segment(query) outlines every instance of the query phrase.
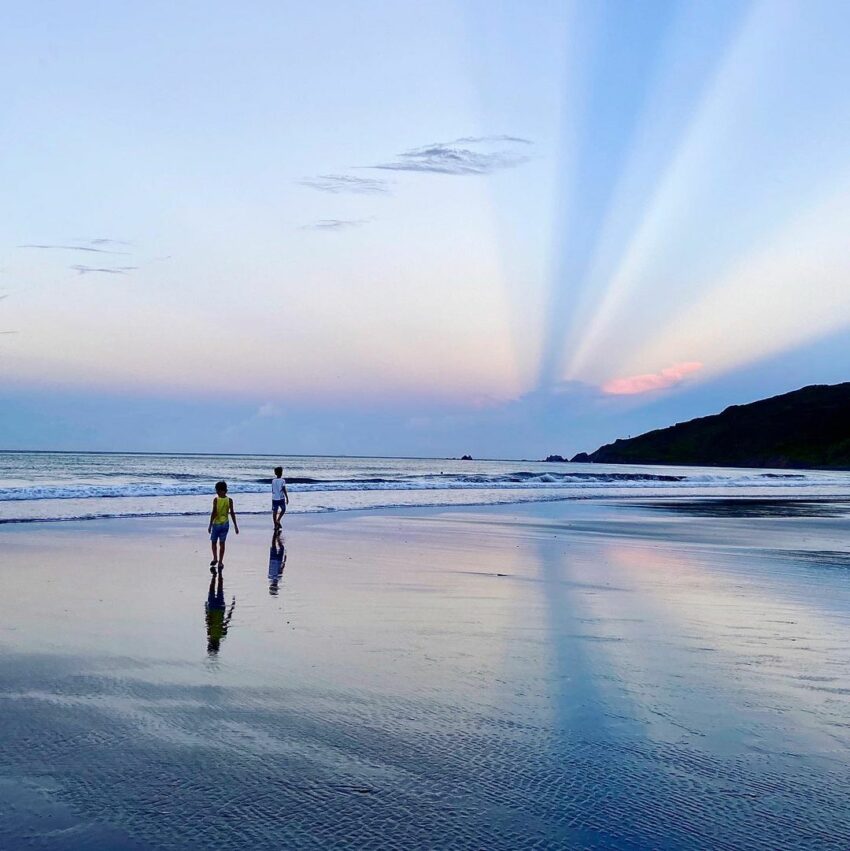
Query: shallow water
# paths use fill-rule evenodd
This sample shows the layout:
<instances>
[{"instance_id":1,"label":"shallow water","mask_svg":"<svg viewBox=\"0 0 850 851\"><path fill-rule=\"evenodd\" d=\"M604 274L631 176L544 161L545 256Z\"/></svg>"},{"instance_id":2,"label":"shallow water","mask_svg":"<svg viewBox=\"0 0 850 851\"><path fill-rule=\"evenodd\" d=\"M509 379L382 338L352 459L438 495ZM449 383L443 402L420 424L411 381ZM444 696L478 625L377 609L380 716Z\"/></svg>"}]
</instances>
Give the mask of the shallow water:
<instances>
[{"instance_id":1,"label":"shallow water","mask_svg":"<svg viewBox=\"0 0 850 851\"><path fill-rule=\"evenodd\" d=\"M269 533L257 520L247 519L242 535L230 538L222 592L233 618L215 653L209 649L207 556L204 530L178 520L138 520L6 527L0 576L8 604L0 629L0 699L3 745L0 767L0 847L69 848L624 848L850 848L850 571L841 566L850 529L846 517L706 516L628 506L559 503L542 506L289 518L286 533L286 565L274 588L269 576Z\"/></svg>"},{"instance_id":2,"label":"shallow water","mask_svg":"<svg viewBox=\"0 0 850 851\"><path fill-rule=\"evenodd\" d=\"M554 463L534 461L459 461L455 459L406 459L334 457L112 453L0 452L0 525L24 522L151 516L203 515L208 512L216 480L225 479L240 513L267 513L270 509L270 482L274 466L282 464L289 483L291 514L419 506L491 505L576 499L660 497L678 498L748 496L824 499L850 496L850 472L769 470Z\"/></svg>"}]
</instances>

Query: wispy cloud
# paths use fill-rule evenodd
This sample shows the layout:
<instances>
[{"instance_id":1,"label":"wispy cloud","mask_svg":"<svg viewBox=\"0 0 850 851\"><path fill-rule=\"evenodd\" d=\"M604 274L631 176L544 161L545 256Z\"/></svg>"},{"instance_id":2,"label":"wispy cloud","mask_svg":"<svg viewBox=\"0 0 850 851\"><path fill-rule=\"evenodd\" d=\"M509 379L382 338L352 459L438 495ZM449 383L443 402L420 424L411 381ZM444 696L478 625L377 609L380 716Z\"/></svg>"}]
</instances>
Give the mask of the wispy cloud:
<instances>
[{"instance_id":1,"label":"wispy cloud","mask_svg":"<svg viewBox=\"0 0 850 851\"><path fill-rule=\"evenodd\" d=\"M508 135L489 135L491 136L467 137L461 137L448 144L471 144L494 143L504 142L505 143L512 143L524 145L529 145L533 144L531 140L520 137Z\"/></svg>"},{"instance_id":2,"label":"wispy cloud","mask_svg":"<svg viewBox=\"0 0 850 851\"><path fill-rule=\"evenodd\" d=\"M126 246L132 246L131 242L123 240L117 240L109 238L97 238L95 239L89 240L89 244L95 246L115 245Z\"/></svg>"},{"instance_id":3,"label":"wispy cloud","mask_svg":"<svg viewBox=\"0 0 850 851\"><path fill-rule=\"evenodd\" d=\"M634 395L664 389L679 384L686 376L703 369L703 364L699 362L683 362L675 364L656 373L651 373L613 379L603 384L602 389L605 393L615 395Z\"/></svg>"},{"instance_id":4,"label":"wispy cloud","mask_svg":"<svg viewBox=\"0 0 850 851\"><path fill-rule=\"evenodd\" d=\"M518 166L530 161L530 157L524 150L533 143L525 138L504 135L475 137L462 137L449 142L432 144L400 153L396 160L371 166L378 169L457 175L482 175Z\"/></svg>"},{"instance_id":5,"label":"wispy cloud","mask_svg":"<svg viewBox=\"0 0 850 851\"><path fill-rule=\"evenodd\" d=\"M371 221L367 219L348 220L340 219L325 219L301 226L301 229L307 230L330 231L338 231L351 228L359 227Z\"/></svg>"},{"instance_id":6,"label":"wispy cloud","mask_svg":"<svg viewBox=\"0 0 850 851\"><path fill-rule=\"evenodd\" d=\"M16 246L19 248L49 250L59 250L78 251L116 255L127 255L131 252L123 251L118 251L96 246L107 244L127 244L108 240L95 240L90 244L71 245L57 244L24 244Z\"/></svg>"},{"instance_id":7,"label":"wispy cloud","mask_svg":"<svg viewBox=\"0 0 850 851\"><path fill-rule=\"evenodd\" d=\"M94 267L81 264L75 264L70 267L81 275L95 273L118 274L124 275L139 268L135 266L107 267Z\"/></svg>"},{"instance_id":8,"label":"wispy cloud","mask_svg":"<svg viewBox=\"0 0 850 851\"><path fill-rule=\"evenodd\" d=\"M388 181L375 178L369 178L337 174L325 174L301 180L300 184L326 193L335 194L347 193L356 194L385 194L389 192L389 185Z\"/></svg>"}]
</instances>

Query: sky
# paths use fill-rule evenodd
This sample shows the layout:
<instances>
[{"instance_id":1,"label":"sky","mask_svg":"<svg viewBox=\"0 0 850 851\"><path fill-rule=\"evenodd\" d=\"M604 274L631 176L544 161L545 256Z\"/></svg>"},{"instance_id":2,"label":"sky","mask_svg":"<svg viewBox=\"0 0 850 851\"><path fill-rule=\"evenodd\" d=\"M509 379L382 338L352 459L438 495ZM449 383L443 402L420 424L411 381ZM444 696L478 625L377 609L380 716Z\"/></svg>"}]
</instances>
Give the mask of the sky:
<instances>
[{"instance_id":1,"label":"sky","mask_svg":"<svg viewBox=\"0 0 850 851\"><path fill-rule=\"evenodd\" d=\"M0 34L0 187L0 448L535 458L591 450L606 442L810 384L850 380L850 5L839 0L522 2L473 0L330 2L34 2L8 8Z\"/></svg>"}]
</instances>

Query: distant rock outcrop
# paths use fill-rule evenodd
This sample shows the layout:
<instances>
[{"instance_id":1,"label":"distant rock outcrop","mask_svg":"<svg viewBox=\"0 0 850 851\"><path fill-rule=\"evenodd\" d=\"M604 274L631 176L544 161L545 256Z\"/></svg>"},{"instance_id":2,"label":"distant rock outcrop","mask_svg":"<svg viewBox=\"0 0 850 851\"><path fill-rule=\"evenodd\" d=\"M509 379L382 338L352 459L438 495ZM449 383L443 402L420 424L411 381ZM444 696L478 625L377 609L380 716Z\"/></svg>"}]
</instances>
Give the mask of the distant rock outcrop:
<instances>
[{"instance_id":1,"label":"distant rock outcrop","mask_svg":"<svg viewBox=\"0 0 850 851\"><path fill-rule=\"evenodd\" d=\"M549 462L560 463L567 462L567 459L560 455L554 454L555 455L550 455L545 458L545 462Z\"/></svg>"},{"instance_id":2,"label":"distant rock outcrop","mask_svg":"<svg viewBox=\"0 0 850 851\"><path fill-rule=\"evenodd\" d=\"M603 446L589 455L580 452L571 461L581 462L753 467L832 469L850 469L850 382L834 385L812 385L789 393L744 405L731 406L719 414L696 419Z\"/></svg>"},{"instance_id":3,"label":"distant rock outcrop","mask_svg":"<svg viewBox=\"0 0 850 851\"><path fill-rule=\"evenodd\" d=\"M472 461L473 459L471 455L465 454L460 459L460 460L465 461Z\"/></svg>"}]
</instances>

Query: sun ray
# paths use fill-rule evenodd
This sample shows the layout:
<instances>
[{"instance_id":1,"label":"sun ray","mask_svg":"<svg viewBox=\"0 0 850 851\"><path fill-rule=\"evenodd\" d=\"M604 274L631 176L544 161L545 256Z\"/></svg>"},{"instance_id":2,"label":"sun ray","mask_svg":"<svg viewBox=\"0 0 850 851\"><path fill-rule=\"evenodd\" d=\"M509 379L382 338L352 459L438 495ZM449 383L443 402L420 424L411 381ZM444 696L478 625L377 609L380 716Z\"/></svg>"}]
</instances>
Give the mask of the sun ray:
<instances>
[{"instance_id":1,"label":"sun ray","mask_svg":"<svg viewBox=\"0 0 850 851\"><path fill-rule=\"evenodd\" d=\"M688 125L664 175L656 187L641 221L622 254L622 258L601 295L597 298L594 310L566 367L565 374L572 379L594 372L590 362L598 361L600 350L608 345L607 335L613 320L635 294L655 283L647 278L648 267L676 231L676 223L712 179L711 161L725 147L733 145L736 123L759 93L759 84L763 70L782 53L777 48L791 33L795 10L790 6L760 3L753 6L719 66L715 77Z\"/></svg>"},{"instance_id":2,"label":"sun ray","mask_svg":"<svg viewBox=\"0 0 850 851\"><path fill-rule=\"evenodd\" d=\"M848 172L832 196L805 213L739 263L670 322L663 332L653 337L630 363L637 370L669 360L672 353L684 352L705 363L704 377L715 376L757 359L782 352L850 325L850 256L847 251L847 235L850 230L850 176Z\"/></svg>"}]
</instances>

